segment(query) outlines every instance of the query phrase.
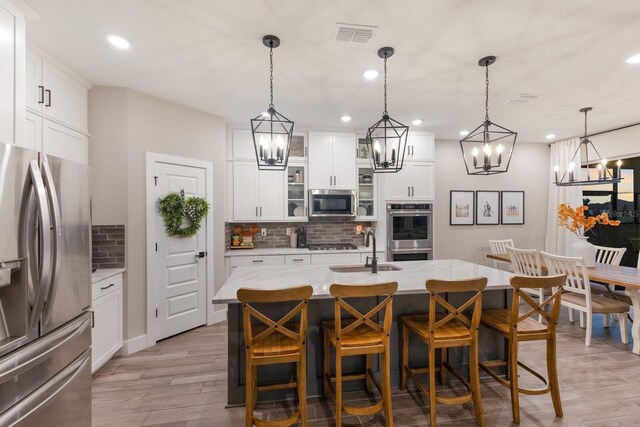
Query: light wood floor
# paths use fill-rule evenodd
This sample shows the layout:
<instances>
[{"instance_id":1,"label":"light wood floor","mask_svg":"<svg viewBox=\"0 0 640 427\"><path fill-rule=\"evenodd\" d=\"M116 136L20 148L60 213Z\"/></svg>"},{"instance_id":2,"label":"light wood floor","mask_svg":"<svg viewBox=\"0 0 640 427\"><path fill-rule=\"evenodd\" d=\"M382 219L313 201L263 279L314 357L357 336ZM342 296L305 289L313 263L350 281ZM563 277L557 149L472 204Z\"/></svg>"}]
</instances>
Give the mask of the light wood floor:
<instances>
[{"instance_id":1,"label":"light wood floor","mask_svg":"<svg viewBox=\"0 0 640 427\"><path fill-rule=\"evenodd\" d=\"M243 426L244 408L225 409L227 364L226 324L209 327L202 327L166 340L151 348L126 357L115 357L93 375L93 426L216 426ZM594 334L591 348L584 347L584 329L568 323L565 310L561 319L558 340L559 353L558 359L564 418L555 418L549 395L521 397L521 426L617 426L640 425L640 357L631 353L628 345L620 344L618 323L613 323L610 329L603 328L601 316L594 319ZM429 424L426 403L411 386L409 393L393 390L393 411L395 426L420 426ZM511 425L509 392L493 380L483 379L481 392L487 426ZM438 425L474 425L472 405L466 404L462 406L437 406ZM310 398L309 403L309 426L333 426L333 406L320 398ZM528 343L521 346L520 359L544 370L544 346ZM291 412L291 403L260 404L257 410L267 417L280 417ZM384 425L381 416L349 417L344 418L344 425L367 426ZM523 384L536 385L527 373L520 373ZM362 393L353 393L348 398L353 402L367 397ZM454 394L458 391L454 386L442 391Z\"/></svg>"}]
</instances>

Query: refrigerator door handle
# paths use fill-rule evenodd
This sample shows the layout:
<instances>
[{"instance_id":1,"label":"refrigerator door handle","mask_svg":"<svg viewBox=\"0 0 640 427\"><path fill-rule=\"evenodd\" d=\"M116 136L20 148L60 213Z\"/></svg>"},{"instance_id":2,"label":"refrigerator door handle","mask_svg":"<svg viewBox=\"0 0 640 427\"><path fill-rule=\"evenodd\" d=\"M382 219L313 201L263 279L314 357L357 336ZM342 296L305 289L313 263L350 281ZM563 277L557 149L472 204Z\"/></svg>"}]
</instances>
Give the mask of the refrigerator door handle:
<instances>
[{"instance_id":1,"label":"refrigerator door handle","mask_svg":"<svg viewBox=\"0 0 640 427\"><path fill-rule=\"evenodd\" d=\"M26 397L0 415L0 425L6 426L11 425L19 425L31 418L45 408L57 398L84 370L90 360L90 351L87 350L55 376Z\"/></svg>"},{"instance_id":2,"label":"refrigerator door handle","mask_svg":"<svg viewBox=\"0 0 640 427\"><path fill-rule=\"evenodd\" d=\"M33 190L35 197L35 203L39 212L38 220L40 244L42 248L52 248L51 235L50 211L42 176L36 160L32 160L29 164L27 178L23 189L20 225L20 253L24 256L30 258L29 262L34 268L31 280L38 283L34 290L29 327L32 328L36 326L40 319L50 283L50 275L52 267L51 252L47 249L40 251L40 257L37 269L29 245L33 245L33 241L27 242L35 233L31 219L33 212L29 211L35 208L31 196Z\"/></svg>"},{"instance_id":3,"label":"refrigerator door handle","mask_svg":"<svg viewBox=\"0 0 640 427\"><path fill-rule=\"evenodd\" d=\"M45 315L44 324L49 324L52 313L52 309L57 291L58 282L55 277L60 268L61 263L60 252L60 248L62 232L60 208L57 193L49 165L45 157L42 163L42 169L43 181L53 214L52 219L53 240L51 245L52 251L52 266L50 274L50 281L48 294L44 304Z\"/></svg>"}]
</instances>

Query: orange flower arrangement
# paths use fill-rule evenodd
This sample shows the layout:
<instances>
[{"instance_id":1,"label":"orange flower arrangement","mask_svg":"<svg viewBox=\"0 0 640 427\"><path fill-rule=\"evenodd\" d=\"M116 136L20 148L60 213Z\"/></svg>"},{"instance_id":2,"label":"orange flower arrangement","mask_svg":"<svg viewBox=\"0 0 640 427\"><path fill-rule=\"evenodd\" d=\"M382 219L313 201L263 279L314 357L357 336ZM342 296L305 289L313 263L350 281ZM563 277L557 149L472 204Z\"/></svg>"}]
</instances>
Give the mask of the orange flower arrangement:
<instances>
[{"instance_id":1,"label":"orange flower arrangement","mask_svg":"<svg viewBox=\"0 0 640 427\"><path fill-rule=\"evenodd\" d=\"M585 233L597 224L616 226L620 225L620 220L610 220L607 213L605 212L595 216L586 217L584 213L588 210L588 206L579 206L574 209L568 204L561 204L558 209L558 219L559 225L567 229L579 237L584 237Z\"/></svg>"}]
</instances>

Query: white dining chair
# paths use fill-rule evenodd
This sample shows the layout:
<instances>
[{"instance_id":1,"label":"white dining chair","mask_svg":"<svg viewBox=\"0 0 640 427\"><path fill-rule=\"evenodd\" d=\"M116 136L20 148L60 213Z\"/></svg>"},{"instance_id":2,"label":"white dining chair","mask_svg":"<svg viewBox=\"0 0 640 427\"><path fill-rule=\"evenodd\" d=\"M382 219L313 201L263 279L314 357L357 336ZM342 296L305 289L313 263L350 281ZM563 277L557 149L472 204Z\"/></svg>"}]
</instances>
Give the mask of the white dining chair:
<instances>
[{"instance_id":1,"label":"white dining chair","mask_svg":"<svg viewBox=\"0 0 640 427\"><path fill-rule=\"evenodd\" d=\"M496 240L488 239L490 249L490 253L496 255L507 255L506 248L509 247L515 247L513 239ZM494 268L499 268L499 265L505 265L509 266L509 264L499 261L493 259L493 264Z\"/></svg>"},{"instance_id":2,"label":"white dining chair","mask_svg":"<svg viewBox=\"0 0 640 427\"><path fill-rule=\"evenodd\" d=\"M619 266L623 256L627 249L626 247L617 248L594 245L596 250L596 263L599 263ZM612 293L616 292L615 291L615 286L610 284L595 282L591 282L599 284L597 285L607 286ZM609 326L609 315L604 315L604 326L607 327Z\"/></svg>"},{"instance_id":3,"label":"white dining chair","mask_svg":"<svg viewBox=\"0 0 640 427\"><path fill-rule=\"evenodd\" d=\"M518 275L539 277L544 275L542 271L539 252L535 249L520 249L508 246L505 251L511 260L511 265L514 273ZM526 292L531 294L538 298L539 303L544 302L544 289L539 289L535 293L531 288L527 288ZM538 318L539 323L543 323L543 315L539 313Z\"/></svg>"},{"instance_id":4,"label":"white dining chair","mask_svg":"<svg viewBox=\"0 0 640 427\"><path fill-rule=\"evenodd\" d=\"M586 330L585 345L590 346L591 342L593 314L617 314L620 325L621 340L623 344L628 344L627 314L630 308L629 304L621 301L592 293L588 273L582 257L566 257L540 252L550 275L567 274L567 279L563 288L564 292L562 296L561 304L565 307L586 313Z\"/></svg>"},{"instance_id":5,"label":"white dining chair","mask_svg":"<svg viewBox=\"0 0 640 427\"><path fill-rule=\"evenodd\" d=\"M621 261L623 256L627 249L626 247L616 248L601 246L594 245L596 250L596 262L599 263L614 265L619 265Z\"/></svg>"}]
</instances>

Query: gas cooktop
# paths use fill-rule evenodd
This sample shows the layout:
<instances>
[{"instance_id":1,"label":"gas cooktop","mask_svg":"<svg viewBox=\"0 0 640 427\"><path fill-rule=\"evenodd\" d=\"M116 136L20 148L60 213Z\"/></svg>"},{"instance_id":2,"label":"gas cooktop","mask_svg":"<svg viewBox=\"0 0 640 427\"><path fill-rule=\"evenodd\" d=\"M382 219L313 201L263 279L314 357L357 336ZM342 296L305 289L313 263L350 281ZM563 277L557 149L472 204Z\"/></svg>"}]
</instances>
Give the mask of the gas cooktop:
<instances>
[{"instance_id":1,"label":"gas cooktop","mask_svg":"<svg viewBox=\"0 0 640 427\"><path fill-rule=\"evenodd\" d=\"M307 247L310 251L325 250L353 250L358 249L356 245L349 243L324 243L322 244L308 244Z\"/></svg>"}]
</instances>

